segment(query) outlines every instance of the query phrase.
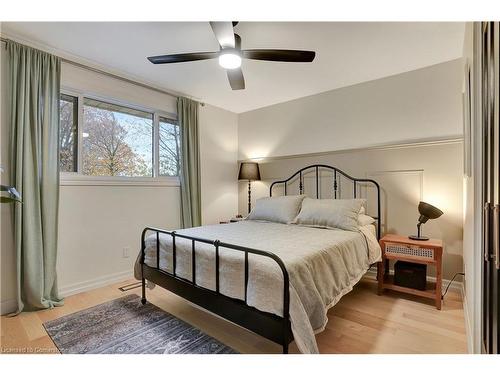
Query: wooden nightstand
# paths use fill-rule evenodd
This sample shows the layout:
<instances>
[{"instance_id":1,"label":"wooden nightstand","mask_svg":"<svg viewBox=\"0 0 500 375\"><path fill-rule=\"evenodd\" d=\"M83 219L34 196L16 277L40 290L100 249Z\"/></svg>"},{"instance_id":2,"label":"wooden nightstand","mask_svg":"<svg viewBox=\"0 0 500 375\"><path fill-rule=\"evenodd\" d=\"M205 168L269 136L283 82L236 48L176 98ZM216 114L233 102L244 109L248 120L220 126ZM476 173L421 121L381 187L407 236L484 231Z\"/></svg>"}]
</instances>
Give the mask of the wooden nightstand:
<instances>
[{"instance_id":1,"label":"wooden nightstand","mask_svg":"<svg viewBox=\"0 0 500 375\"><path fill-rule=\"evenodd\" d=\"M434 299L436 308L441 309L442 268L442 262L443 244L441 240L433 239L422 241L411 240L406 236L387 234L380 240L380 244L382 251L382 261L377 264L378 286L378 294L380 295L384 289L389 289L410 294ZM421 290L399 286L394 284L392 275L389 275L388 264L388 260L398 260L429 265L434 265L436 268L436 283L427 283L427 290Z\"/></svg>"},{"instance_id":2,"label":"wooden nightstand","mask_svg":"<svg viewBox=\"0 0 500 375\"><path fill-rule=\"evenodd\" d=\"M219 221L219 224L224 224L235 223L243 220L245 219L239 218L231 218L231 219L223 221Z\"/></svg>"}]
</instances>

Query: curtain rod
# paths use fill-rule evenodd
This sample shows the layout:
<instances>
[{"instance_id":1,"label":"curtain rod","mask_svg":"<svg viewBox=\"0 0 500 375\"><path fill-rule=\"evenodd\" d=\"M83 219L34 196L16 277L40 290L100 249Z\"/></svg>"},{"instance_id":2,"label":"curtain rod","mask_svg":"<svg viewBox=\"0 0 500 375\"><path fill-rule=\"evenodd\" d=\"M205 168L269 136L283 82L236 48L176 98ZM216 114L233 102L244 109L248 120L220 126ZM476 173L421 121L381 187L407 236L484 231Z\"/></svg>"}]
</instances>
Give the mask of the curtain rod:
<instances>
[{"instance_id":1,"label":"curtain rod","mask_svg":"<svg viewBox=\"0 0 500 375\"><path fill-rule=\"evenodd\" d=\"M125 77L104 71L97 68L91 67L81 63L58 56L61 60L61 61L72 65L81 68L122 81L138 86L151 90L164 94L172 96L177 98L182 95L164 90L154 87L150 86L146 84L129 79ZM7 43L10 39L5 38L0 36L0 42ZM200 101L200 105L203 106L206 104Z\"/></svg>"}]
</instances>

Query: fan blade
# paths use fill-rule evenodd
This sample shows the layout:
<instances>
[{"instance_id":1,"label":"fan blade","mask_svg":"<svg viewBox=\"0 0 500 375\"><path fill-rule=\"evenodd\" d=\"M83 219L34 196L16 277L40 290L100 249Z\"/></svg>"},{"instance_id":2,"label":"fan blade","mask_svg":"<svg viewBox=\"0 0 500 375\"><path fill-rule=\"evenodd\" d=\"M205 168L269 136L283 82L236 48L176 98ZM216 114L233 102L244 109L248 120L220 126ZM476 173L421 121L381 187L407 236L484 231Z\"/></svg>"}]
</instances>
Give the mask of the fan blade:
<instances>
[{"instance_id":1,"label":"fan blade","mask_svg":"<svg viewBox=\"0 0 500 375\"><path fill-rule=\"evenodd\" d=\"M238 69L229 69L227 70L227 74L229 81L232 90L240 90L245 89L245 83L243 75L241 68L236 68Z\"/></svg>"},{"instance_id":2,"label":"fan blade","mask_svg":"<svg viewBox=\"0 0 500 375\"><path fill-rule=\"evenodd\" d=\"M210 22L210 26L211 26L217 40L218 40L219 44L222 48L234 48L235 46L234 30L233 29L232 22Z\"/></svg>"},{"instance_id":3,"label":"fan blade","mask_svg":"<svg viewBox=\"0 0 500 375\"><path fill-rule=\"evenodd\" d=\"M266 49L253 49L249 50L241 50L242 57L250 59L259 60L273 61L288 62L312 62L315 57L315 51L289 50Z\"/></svg>"},{"instance_id":4,"label":"fan blade","mask_svg":"<svg viewBox=\"0 0 500 375\"><path fill-rule=\"evenodd\" d=\"M148 60L154 64L176 63L193 61L210 59L218 57L219 52L201 52L197 53L189 53L166 55L154 56L148 57Z\"/></svg>"}]
</instances>

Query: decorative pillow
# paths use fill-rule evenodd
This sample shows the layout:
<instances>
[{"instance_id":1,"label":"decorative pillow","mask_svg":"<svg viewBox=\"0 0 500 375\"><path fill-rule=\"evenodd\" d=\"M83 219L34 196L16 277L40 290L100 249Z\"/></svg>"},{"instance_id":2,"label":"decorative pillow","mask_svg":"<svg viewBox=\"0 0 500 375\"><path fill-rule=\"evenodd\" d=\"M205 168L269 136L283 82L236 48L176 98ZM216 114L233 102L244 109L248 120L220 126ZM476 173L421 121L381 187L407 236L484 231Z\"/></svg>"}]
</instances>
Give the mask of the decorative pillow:
<instances>
[{"instance_id":1,"label":"decorative pillow","mask_svg":"<svg viewBox=\"0 0 500 375\"><path fill-rule=\"evenodd\" d=\"M284 196L260 198L256 200L255 206L246 219L249 220L262 220L267 221L287 224L293 221L299 212L302 202L306 195L294 195L292 196Z\"/></svg>"},{"instance_id":2,"label":"decorative pillow","mask_svg":"<svg viewBox=\"0 0 500 375\"><path fill-rule=\"evenodd\" d=\"M317 199L305 198L302 203L302 207L300 213L292 223L297 224L325 228L337 228L345 230L354 231L358 231L358 217L361 207L366 204L366 200L360 199Z\"/></svg>"},{"instance_id":3,"label":"decorative pillow","mask_svg":"<svg viewBox=\"0 0 500 375\"><path fill-rule=\"evenodd\" d=\"M358 222L359 226L363 226L368 225L375 223L376 220L372 217L365 214L359 214L358 217Z\"/></svg>"}]
</instances>

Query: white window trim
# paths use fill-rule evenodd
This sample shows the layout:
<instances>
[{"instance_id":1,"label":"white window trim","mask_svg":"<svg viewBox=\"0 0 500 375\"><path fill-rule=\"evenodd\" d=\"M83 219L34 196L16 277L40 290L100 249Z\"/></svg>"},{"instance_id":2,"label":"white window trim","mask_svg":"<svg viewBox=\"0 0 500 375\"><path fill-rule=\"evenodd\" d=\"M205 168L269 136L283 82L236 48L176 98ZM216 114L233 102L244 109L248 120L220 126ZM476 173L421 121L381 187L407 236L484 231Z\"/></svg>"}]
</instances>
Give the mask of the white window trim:
<instances>
[{"instance_id":1,"label":"white window trim","mask_svg":"<svg viewBox=\"0 0 500 375\"><path fill-rule=\"evenodd\" d=\"M111 176L92 176L75 173L66 173L60 173L60 186L141 186L174 187L180 187L180 181L179 177L133 177Z\"/></svg>"},{"instance_id":2,"label":"white window trim","mask_svg":"<svg viewBox=\"0 0 500 375\"><path fill-rule=\"evenodd\" d=\"M78 111L77 164L77 171L81 171L82 167L82 149L81 145L83 136L83 106L84 98L87 98L101 101L147 112L153 114L153 177L147 177L102 176L95 176L85 175L78 172L60 172L60 186L67 186L159 186L176 187L180 186L180 180L179 176L159 176L159 118L165 118L177 123L177 115L161 110L141 106L121 100L91 93L81 91L63 86L59 93L77 97L78 99Z\"/></svg>"}]
</instances>

